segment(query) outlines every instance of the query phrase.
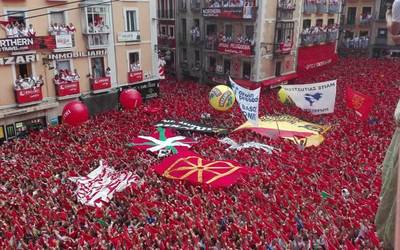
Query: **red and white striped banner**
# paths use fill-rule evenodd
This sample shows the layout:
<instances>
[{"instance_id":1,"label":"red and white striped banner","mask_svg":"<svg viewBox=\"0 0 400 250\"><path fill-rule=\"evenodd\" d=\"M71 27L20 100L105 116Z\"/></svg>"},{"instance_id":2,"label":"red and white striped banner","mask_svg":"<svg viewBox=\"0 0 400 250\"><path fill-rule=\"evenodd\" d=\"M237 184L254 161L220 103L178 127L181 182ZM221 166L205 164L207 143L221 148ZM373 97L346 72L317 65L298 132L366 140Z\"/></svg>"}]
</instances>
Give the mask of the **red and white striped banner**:
<instances>
[{"instance_id":1,"label":"red and white striped banner","mask_svg":"<svg viewBox=\"0 0 400 250\"><path fill-rule=\"evenodd\" d=\"M100 160L100 166L94 170L84 177L70 177L69 180L73 182L77 183L77 188L76 193L78 201L85 205L101 207L104 203L108 203L112 199L115 192L120 192L133 183L138 183L141 181L139 176L128 171L122 171L116 172L113 168L103 164Z\"/></svg>"}]
</instances>

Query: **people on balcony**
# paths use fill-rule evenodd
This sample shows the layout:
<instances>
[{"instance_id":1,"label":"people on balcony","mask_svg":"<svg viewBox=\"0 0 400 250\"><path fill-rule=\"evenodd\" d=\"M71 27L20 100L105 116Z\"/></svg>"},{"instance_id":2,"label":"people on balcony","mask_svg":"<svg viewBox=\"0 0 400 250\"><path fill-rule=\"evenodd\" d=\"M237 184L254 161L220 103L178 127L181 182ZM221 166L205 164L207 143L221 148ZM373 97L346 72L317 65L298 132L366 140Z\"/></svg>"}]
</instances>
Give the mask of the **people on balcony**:
<instances>
[{"instance_id":1,"label":"people on balcony","mask_svg":"<svg viewBox=\"0 0 400 250\"><path fill-rule=\"evenodd\" d=\"M348 37L344 40L343 45L345 48L352 49L367 49L369 45L369 37L367 36L362 36L360 37L356 36L352 38Z\"/></svg>"},{"instance_id":2,"label":"people on balcony","mask_svg":"<svg viewBox=\"0 0 400 250\"><path fill-rule=\"evenodd\" d=\"M302 43L305 45L316 43L326 42L327 40L330 41L333 39L336 39L336 37L338 30L338 26L339 25L335 24L334 25L322 26L312 26L303 30L301 34L302 36Z\"/></svg>"},{"instance_id":3,"label":"people on balcony","mask_svg":"<svg viewBox=\"0 0 400 250\"><path fill-rule=\"evenodd\" d=\"M42 75L41 75L38 77L31 76L29 77L25 75L23 78L20 74L17 79L14 83L14 90L19 91L21 90L34 89L42 86L44 83Z\"/></svg>"},{"instance_id":4,"label":"people on balcony","mask_svg":"<svg viewBox=\"0 0 400 250\"><path fill-rule=\"evenodd\" d=\"M220 8L224 7L226 8L231 7L229 8L240 7L244 7L246 6L251 7L255 6L255 1L253 0L207 0L207 3L206 3L209 8Z\"/></svg>"},{"instance_id":5,"label":"people on balcony","mask_svg":"<svg viewBox=\"0 0 400 250\"><path fill-rule=\"evenodd\" d=\"M72 82L79 81L80 77L76 69L72 72L70 70L66 69L61 69L54 77L54 84L59 85Z\"/></svg>"},{"instance_id":6,"label":"people on balcony","mask_svg":"<svg viewBox=\"0 0 400 250\"><path fill-rule=\"evenodd\" d=\"M68 25L63 24L59 24L55 22L56 23L51 24L48 30L49 34L54 36L57 35L65 35L72 34L76 32L76 30L73 24L71 23Z\"/></svg>"},{"instance_id":7,"label":"people on balcony","mask_svg":"<svg viewBox=\"0 0 400 250\"><path fill-rule=\"evenodd\" d=\"M104 21L99 21L97 22L90 22L89 25L89 33L102 33L109 32L109 26L104 23Z\"/></svg>"},{"instance_id":8,"label":"people on balcony","mask_svg":"<svg viewBox=\"0 0 400 250\"><path fill-rule=\"evenodd\" d=\"M293 42L289 35L287 38L279 43L279 49L282 54L289 54L291 51L293 44Z\"/></svg>"},{"instance_id":9,"label":"people on balcony","mask_svg":"<svg viewBox=\"0 0 400 250\"><path fill-rule=\"evenodd\" d=\"M200 35L200 28L197 26L193 26L191 30L190 31L191 38L192 42L195 42L200 41L201 36Z\"/></svg>"},{"instance_id":10,"label":"people on balcony","mask_svg":"<svg viewBox=\"0 0 400 250\"><path fill-rule=\"evenodd\" d=\"M360 23L367 23L371 21L372 20L372 16L371 13L364 13L360 14Z\"/></svg>"},{"instance_id":11,"label":"people on balcony","mask_svg":"<svg viewBox=\"0 0 400 250\"><path fill-rule=\"evenodd\" d=\"M141 66L139 62L133 62L130 66L130 71L133 72L133 71L137 71L141 70Z\"/></svg>"},{"instance_id":12,"label":"people on balcony","mask_svg":"<svg viewBox=\"0 0 400 250\"><path fill-rule=\"evenodd\" d=\"M295 7L295 5L294 0L280 0L279 3L279 7L285 9L294 9Z\"/></svg>"},{"instance_id":13,"label":"people on balcony","mask_svg":"<svg viewBox=\"0 0 400 250\"><path fill-rule=\"evenodd\" d=\"M5 30L7 38L27 37L34 37L36 34L36 32L34 32L33 26L34 25L30 24L28 29L25 24L22 21L21 23L16 21L14 22L0 22L0 24L3 30Z\"/></svg>"}]
</instances>

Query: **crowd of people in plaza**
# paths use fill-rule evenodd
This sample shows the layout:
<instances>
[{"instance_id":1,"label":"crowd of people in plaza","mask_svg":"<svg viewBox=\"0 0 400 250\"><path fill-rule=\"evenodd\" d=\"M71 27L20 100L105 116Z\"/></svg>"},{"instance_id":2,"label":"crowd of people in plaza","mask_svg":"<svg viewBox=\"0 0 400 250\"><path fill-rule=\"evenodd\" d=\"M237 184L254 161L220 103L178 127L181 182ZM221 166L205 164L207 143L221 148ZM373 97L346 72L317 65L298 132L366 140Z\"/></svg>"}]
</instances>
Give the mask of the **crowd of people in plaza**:
<instances>
[{"instance_id":1,"label":"crowd of people in plaza","mask_svg":"<svg viewBox=\"0 0 400 250\"><path fill-rule=\"evenodd\" d=\"M229 188L217 189L164 178L156 174L153 167L161 161L154 155L126 146L135 136L151 134L155 129L153 125L162 119L187 120L232 130L246 121L236 104L231 112L219 113L207 104L210 87L191 82L169 79L161 84L161 98L150 100L134 111L113 111L95 117L80 127L56 126L2 145L0 152L0 248L29 249L57 248L130 249L306 249L379 249L381 244L375 235L374 218L378 205L381 182L381 164L395 125L392 117L400 92L398 62L386 59L346 58L325 70L303 76L297 83L309 83L337 79L338 83L335 112L329 115L313 116L290 105L281 104L277 99L275 90L262 90L259 114L289 114L307 121L331 126L322 145L304 149L280 138L267 138L246 130L230 133L229 137L238 143L255 141L271 145L277 149L270 155L254 149L226 150L227 146L218 142L218 136L195 133L186 134L199 142L191 149L205 158L216 160L232 160L256 171ZM101 159L118 170L128 170L140 176L143 185L133 185L114 196L110 203L101 208L88 207L77 202L75 194L76 185L67 179L72 176L85 176L96 167ZM368 121L360 121L354 111L346 108L343 95L347 86L369 95L376 100ZM149 107L156 108L157 112L145 113Z\"/></svg>"},{"instance_id":2,"label":"crowd of people in plaza","mask_svg":"<svg viewBox=\"0 0 400 250\"><path fill-rule=\"evenodd\" d=\"M67 69L61 69L57 71L56 70L54 77L54 84L58 85L67 83L79 81L80 77L77 71L77 69L74 69L74 71L71 71Z\"/></svg>"},{"instance_id":3,"label":"crowd of people in plaza","mask_svg":"<svg viewBox=\"0 0 400 250\"><path fill-rule=\"evenodd\" d=\"M43 76L41 75L37 77L33 76L28 77L28 76L25 75L24 77L21 75L19 75L14 83L14 90L18 91L21 90L25 90L30 89L37 88L41 87L44 83Z\"/></svg>"},{"instance_id":4,"label":"crowd of people in plaza","mask_svg":"<svg viewBox=\"0 0 400 250\"><path fill-rule=\"evenodd\" d=\"M24 22L20 22L16 21L12 22L13 21L9 22L1 22L0 25L1 26L3 30L5 30L7 38L29 37L34 37L36 36L36 32L34 31L33 26L34 25L30 24L29 23L28 28Z\"/></svg>"},{"instance_id":5,"label":"crowd of people in plaza","mask_svg":"<svg viewBox=\"0 0 400 250\"><path fill-rule=\"evenodd\" d=\"M77 31L76 30L75 26L71 23L67 25L65 24L59 24L56 22L54 23L52 23L49 28L48 31L50 35L66 35L73 34Z\"/></svg>"}]
</instances>

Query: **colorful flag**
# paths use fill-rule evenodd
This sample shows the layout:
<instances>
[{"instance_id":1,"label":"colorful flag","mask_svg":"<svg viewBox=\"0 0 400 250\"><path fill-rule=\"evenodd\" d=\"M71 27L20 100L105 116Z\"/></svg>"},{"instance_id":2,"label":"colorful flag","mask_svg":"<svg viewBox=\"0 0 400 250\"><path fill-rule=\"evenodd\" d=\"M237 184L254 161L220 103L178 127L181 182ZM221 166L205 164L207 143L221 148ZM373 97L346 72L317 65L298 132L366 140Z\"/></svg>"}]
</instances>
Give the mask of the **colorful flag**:
<instances>
[{"instance_id":1,"label":"colorful flag","mask_svg":"<svg viewBox=\"0 0 400 250\"><path fill-rule=\"evenodd\" d=\"M228 137L225 137L225 138L218 140L222 143L230 145L230 146L228 149L240 150L239 151L242 149L251 148L261 149L265 151L266 153L271 154L275 148L271 146L264 144L256 142L251 141L253 142L238 143Z\"/></svg>"},{"instance_id":2,"label":"colorful flag","mask_svg":"<svg viewBox=\"0 0 400 250\"><path fill-rule=\"evenodd\" d=\"M189 151L184 151L172 156L168 157L157 166L155 166L155 171L166 178L178 180L185 180L195 184L206 184L212 187L224 187L232 185L244 174L249 173L248 169L240 166L235 162L224 160L213 161L205 159Z\"/></svg>"},{"instance_id":3,"label":"colorful flag","mask_svg":"<svg viewBox=\"0 0 400 250\"><path fill-rule=\"evenodd\" d=\"M371 97L354 90L350 88L347 88L346 93L346 103L348 108L354 109L357 115L361 117L361 119L366 120L368 117L370 111L371 111L374 101L375 100Z\"/></svg>"},{"instance_id":4,"label":"colorful flag","mask_svg":"<svg viewBox=\"0 0 400 250\"><path fill-rule=\"evenodd\" d=\"M177 136L172 130L163 128L162 127L158 127L156 132L149 136L139 136L134 139L132 143L128 144L128 146L137 148L143 150L149 151L153 153L158 152L164 153L169 150L175 154L180 151L185 150L191 147L191 145L195 144L196 142L189 138L182 136Z\"/></svg>"},{"instance_id":5,"label":"colorful flag","mask_svg":"<svg viewBox=\"0 0 400 250\"><path fill-rule=\"evenodd\" d=\"M335 104L336 96L336 86L337 80L323 82L310 84L286 85L281 86L285 91L290 98L295 104L295 105L303 110L308 111L315 115L333 113Z\"/></svg>"},{"instance_id":6,"label":"colorful flag","mask_svg":"<svg viewBox=\"0 0 400 250\"><path fill-rule=\"evenodd\" d=\"M232 89L235 94L236 101L237 101L239 105L241 110L247 119L247 120L253 124L257 124L258 120L259 108L259 99L261 87L254 90L246 89L239 85L230 78L229 78L232 88Z\"/></svg>"},{"instance_id":7,"label":"colorful flag","mask_svg":"<svg viewBox=\"0 0 400 250\"><path fill-rule=\"evenodd\" d=\"M77 184L77 189L76 193L78 201L83 204L91 206L102 207L103 203L108 203L112 199L115 192L120 192L133 183L139 183L140 177L128 171L121 171L117 172L111 167L104 165L102 161L100 161L100 166L94 170L84 177L70 177L69 180Z\"/></svg>"},{"instance_id":8,"label":"colorful flag","mask_svg":"<svg viewBox=\"0 0 400 250\"><path fill-rule=\"evenodd\" d=\"M210 127L206 125L192 122L184 121L168 120L166 119L159 122L155 125L157 127L172 128L177 130L190 131L202 133L225 134L229 133L227 129L223 128Z\"/></svg>"},{"instance_id":9,"label":"colorful flag","mask_svg":"<svg viewBox=\"0 0 400 250\"><path fill-rule=\"evenodd\" d=\"M321 191L321 196L323 199L327 199L330 198L330 194L324 191Z\"/></svg>"},{"instance_id":10,"label":"colorful flag","mask_svg":"<svg viewBox=\"0 0 400 250\"><path fill-rule=\"evenodd\" d=\"M272 134L273 135L293 141L297 145L304 147L318 146L322 143L324 139L323 134L330 129L330 126L320 125L312 123L306 122L295 117L287 115L282 115L280 116L265 116L260 118L258 125L254 125L248 122L245 123L239 127L235 130L249 129L261 135L273 138Z\"/></svg>"}]
</instances>

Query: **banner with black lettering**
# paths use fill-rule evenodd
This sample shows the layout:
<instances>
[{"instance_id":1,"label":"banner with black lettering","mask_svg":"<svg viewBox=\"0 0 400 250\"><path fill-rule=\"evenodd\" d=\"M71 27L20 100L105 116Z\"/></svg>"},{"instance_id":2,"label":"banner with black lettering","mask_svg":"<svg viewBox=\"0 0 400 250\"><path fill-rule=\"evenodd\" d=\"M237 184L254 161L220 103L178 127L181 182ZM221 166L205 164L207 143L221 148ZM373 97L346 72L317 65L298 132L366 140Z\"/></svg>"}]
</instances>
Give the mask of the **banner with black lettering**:
<instances>
[{"instance_id":1,"label":"banner with black lettering","mask_svg":"<svg viewBox=\"0 0 400 250\"><path fill-rule=\"evenodd\" d=\"M247 89L242 87L232 80L233 79L229 77L232 88L233 92L234 90L235 97L239 105L241 110L247 119L247 120L253 124L257 124L258 120L259 106L259 101L260 89L262 88L258 88L254 90Z\"/></svg>"},{"instance_id":2,"label":"banner with black lettering","mask_svg":"<svg viewBox=\"0 0 400 250\"><path fill-rule=\"evenodd\" d=\"M228 130L224 128L209 127L209 126L192 122L182 121L170 120L164 119L156 124L155 126L157 127L172 128L178 130L191 131L203 133L226 134L227 134Z\"/></svg>"},{"instance_id":3,"label":"banner with black lettering","mask_svg":"<svg viewBox=\"0 0 400 250\"><path fill-rule=\"evenodd\" d=\"M335 104L336 96L336 92L337 80L332 80L330 81L310 84L292 85L283 85L281 86L292 100L296 106L315 115L333 113Z\"/></svg>"}]
</instances>

